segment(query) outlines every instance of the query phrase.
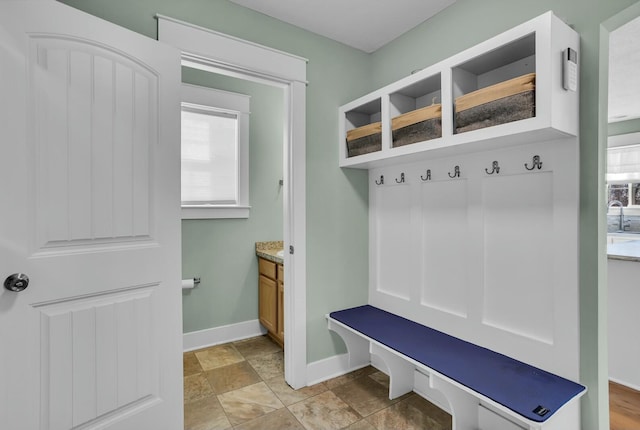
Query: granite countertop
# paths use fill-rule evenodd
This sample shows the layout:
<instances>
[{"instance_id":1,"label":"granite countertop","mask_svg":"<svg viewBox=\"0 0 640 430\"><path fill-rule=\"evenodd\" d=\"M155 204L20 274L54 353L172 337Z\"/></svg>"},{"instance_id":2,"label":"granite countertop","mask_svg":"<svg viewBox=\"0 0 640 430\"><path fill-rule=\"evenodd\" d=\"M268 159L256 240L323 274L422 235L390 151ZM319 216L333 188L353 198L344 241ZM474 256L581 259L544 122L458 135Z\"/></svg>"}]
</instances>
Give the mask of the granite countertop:
<instances>
[{"instance_id":1,"label":"granite countertop","mask_svg":"<svg viewBox=\"0 0 640 430\"><path fill-rule=\"evenodd\" d=\"M267 260L280 264L284 263L283 257L277 255L279 251L282 251L284 246L282 241L270 241L266 242L256 242L256 255Z\"/></svg>"},{"instance_id":2,"label":"granite countertop","mask_svg":"<svg viewBox=\"0 0 640 430\"><path fill-rule=\"evenodd\" d=\"M614 243L607 245L607 253L609 259L632 261L640 262L640 240L633 240L629 241Z\"/></svg>"}]
</instances>

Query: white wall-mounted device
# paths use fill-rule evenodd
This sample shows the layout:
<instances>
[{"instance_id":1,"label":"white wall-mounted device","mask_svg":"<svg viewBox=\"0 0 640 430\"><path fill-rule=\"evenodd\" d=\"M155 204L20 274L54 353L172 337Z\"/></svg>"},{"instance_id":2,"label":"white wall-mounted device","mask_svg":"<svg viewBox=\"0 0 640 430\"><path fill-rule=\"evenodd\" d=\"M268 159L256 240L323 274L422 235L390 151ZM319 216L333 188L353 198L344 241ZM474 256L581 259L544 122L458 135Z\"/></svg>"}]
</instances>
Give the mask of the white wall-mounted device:
<instances>
[{"instance_id":1,"label":"white wall-mounted device","mask_svg":"<svg viewBox=\"0 0 640 430\"><path fill-rule=\"evenodd\" d=\"M576 91L577 89L578 72L577 59L577 52L571 48L567 48L563 53L563 86L565 90Z\"/></svg>"}]
</instances>

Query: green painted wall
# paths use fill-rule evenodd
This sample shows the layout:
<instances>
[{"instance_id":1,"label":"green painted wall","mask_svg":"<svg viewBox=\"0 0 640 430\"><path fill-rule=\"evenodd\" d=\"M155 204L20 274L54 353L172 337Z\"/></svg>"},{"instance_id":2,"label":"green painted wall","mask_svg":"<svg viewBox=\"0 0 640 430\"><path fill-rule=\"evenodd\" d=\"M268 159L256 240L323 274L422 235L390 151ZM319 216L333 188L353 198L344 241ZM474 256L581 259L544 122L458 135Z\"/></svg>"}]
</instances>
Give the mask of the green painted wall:
<instances>
[{"instance_id":1,"label":"green painted wall","mask_svg":"<svg viewBox=\"0 0 640 430\"><path fill-rule=\"evenodd\" d=\"M289 52L308 58L307 125L307 187L308 259L307 263L308 333L308 361L312 362L342 351L342 344L327 332L323 314L333 309L366 301L367 290L367 173L338 168L337 131L337 106L407 75L413 70L430 65L551 9L571 24L581 35L581 124L580 157L581 180L580 197L581 366L582 382L589 386L583 409L583 429L588 430L608 428L606 396L606 293L603 273L605 264L603 211L604 151L608 126L601 113L607 107L600 102L599 86L602 73L600 66L600 23L633 4L636 0L544 0L534 1L492 0L460 0L440 14L395 40L371 56L222 0L110 0L66 0L67 3L151 37L156 37L155 13L160 13ZM192 241L187 223L185 227L185 241Z\"/></svg>"},{"instance_id":2,"label":"green painted wall","mask_svg":"<svg viewBox=\"0 0 640 430\"><path fill-rule=\"evenodd\" d=\"M229 324L258 319L258 302L257 289L258 267L255 255L255 241L282 240L283 222L282 188L279 184L283 171L283 130L284 94L282 89L183 67L182 81L187 83L225 90L251 96L250 115L250 218L243 219L182 220L182 235L183 278L199 276L202 281L198 289L183 291L183 329L185 333Z\"/></svg>"},{"instance_id":3,"label":"green painted wall","mask_svg":"<svg viewBox=\"0 0 640 430\"><path fill-rule=\"evenodd\" d=\"M634 119L630 120L622 121L608 124L608 132L609 136L623 135L624 134L639 132L640 130L640 119Z\"/></svg>"}]
</instances>

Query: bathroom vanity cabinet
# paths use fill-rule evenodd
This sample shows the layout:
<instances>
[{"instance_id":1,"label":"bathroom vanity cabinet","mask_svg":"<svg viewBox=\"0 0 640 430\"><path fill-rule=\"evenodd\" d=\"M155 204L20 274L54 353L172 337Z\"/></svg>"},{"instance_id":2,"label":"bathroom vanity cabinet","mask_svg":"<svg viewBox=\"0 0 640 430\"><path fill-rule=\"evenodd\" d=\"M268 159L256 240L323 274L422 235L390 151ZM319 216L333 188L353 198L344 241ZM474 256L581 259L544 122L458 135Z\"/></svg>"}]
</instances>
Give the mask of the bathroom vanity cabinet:
<instances>
[{"instance_id":1,"label":"bathroom vanity cabinet","mask_svg":"<svg viewBox=\"0 0 640 430\"><path fill-rule=\"evenodd\" d=\"M284 342L284 272L282 264L278 264L263 258L258 258L259 264L259 280L258 284L259 292L259 321L267 330L270 337L280 345L283 346Z\"/></svg>"}]
</instances>

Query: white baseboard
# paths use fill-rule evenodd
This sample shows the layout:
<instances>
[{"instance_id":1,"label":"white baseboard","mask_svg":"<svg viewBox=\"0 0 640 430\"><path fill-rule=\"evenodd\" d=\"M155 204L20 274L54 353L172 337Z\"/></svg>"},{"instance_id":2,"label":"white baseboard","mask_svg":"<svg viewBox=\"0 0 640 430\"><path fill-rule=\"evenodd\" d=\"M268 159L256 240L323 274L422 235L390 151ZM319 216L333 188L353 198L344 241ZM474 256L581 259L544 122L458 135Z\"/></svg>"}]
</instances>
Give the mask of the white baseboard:
<instances>
[{"instance_id":1,"label":"white baseboard","mask_svg":"<svg viewBox=\"0 0 640 430\"><path fill-rule=\"evenodd\" d=\"M266 334L266 330L260 325L259 320L251 320L243 322L217 327L183 334L183 351L185 352L225 343L262 335Z\"/></svg>"},{"instance_id":2,"label":"white baseboard","mask_svg":"<svg viewBox=\"0 0 640 430\"><path fill-rule=\"evenodd\" d=\"M611 378L610 376L609 380L620 385L630 388L636 391L640 391L640 386L637 386L634 384L623 381L616 378Z\"/></svg>"},{"instance_id":3,"label":"white baseboard","mask_svg":"<svg viewBox=\"0 0 640 430\"><path fill-rule=\"evenodd\" d=\"M348 373L366 366L370 364L370 362L358 363L353 366L349 366L349 355L345 353L307 364L307 385L310 386Z\"/></svg>"}]
</instances>

